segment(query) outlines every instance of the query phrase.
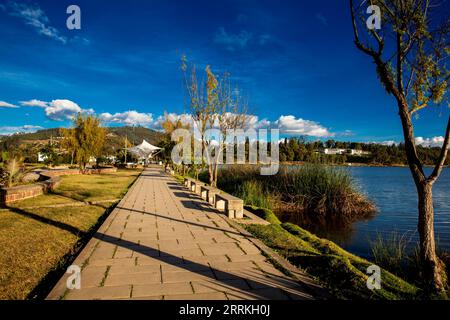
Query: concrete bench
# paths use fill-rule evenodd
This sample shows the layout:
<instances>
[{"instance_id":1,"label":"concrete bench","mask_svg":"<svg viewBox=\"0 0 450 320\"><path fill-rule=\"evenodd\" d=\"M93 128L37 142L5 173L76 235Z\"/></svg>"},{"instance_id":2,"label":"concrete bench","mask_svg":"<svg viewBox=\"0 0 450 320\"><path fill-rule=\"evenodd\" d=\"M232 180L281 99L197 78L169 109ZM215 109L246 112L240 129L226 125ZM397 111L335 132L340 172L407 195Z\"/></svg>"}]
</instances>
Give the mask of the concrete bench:
<instances>
[{"instance_id":1,"label":"concrete bench","mask_svg":"<svg viewBox=\"0 0 450 320\"><path fill-rule=\"evenodd\" d=\"M194 179L189 177L185 177L184 181L184 185L191 190L191 187L192 183L196 180Z\"/></svg>"},{"instance_id":2,"label":"concrete bench","mask_svg":"<svg viewBox=\"0 0 450 320\"><path fill-rule=\"evenodd\" d=\"M215 196L215 208L226 212L229 218L243 219L243 200L226 193L216 193Z\"/></svg>"},{"instance_id":3,"label":"concrete bench","mask_svg":"<svg viewBox=\"0 0 450 320\"><path fill-rule=\"evenodd\" d=\"M215 201L215 195L221 191L216 188L205 185L204 185L202 186L201 187L201 195L202 199L213 205L214 205Z\"/></svg>"},{"instance_id":4,"label":"concrete bench","mask_svg":"<svg viewBox=\"0 0 450 320\"><path fill-rule=\"evenodd\" d=\"M191 182L191 191L199 195L201 194L201 187L206 185L202 182L197 180L193 180L195 181Z\"/></svg>"}]
</instances>

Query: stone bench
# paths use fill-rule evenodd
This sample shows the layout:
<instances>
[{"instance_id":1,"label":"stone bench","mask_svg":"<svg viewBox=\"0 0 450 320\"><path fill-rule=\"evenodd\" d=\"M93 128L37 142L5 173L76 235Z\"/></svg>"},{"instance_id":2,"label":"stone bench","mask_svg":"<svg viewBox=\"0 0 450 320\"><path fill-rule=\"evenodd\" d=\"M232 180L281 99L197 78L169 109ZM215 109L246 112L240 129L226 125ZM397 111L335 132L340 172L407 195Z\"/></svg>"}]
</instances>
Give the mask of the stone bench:
<instances>
[{"instance_id":1,"label":"stone bench","mask_svg":"<svg viewBox=\"0 0 450 320\"><path fill-rule=\"evenodd\" d=\"M244 211L243 208L243 200L226 193L216 193L215 196L215 208L226 212L229 218L242 219Z\"/></svg>"},{"instance_id":2,"label":"stone bench","mask_svg":"<svg viewBox=\"0 0 450 320\"><path fill-rule=\"evenodd\" d=\"M201 186L201 195L202 199L213 205L214 205L215 201L215 195L221 192L219 191L221 190L210 186L205 185Z\"/></svg>"},{"instance_id":3,"label":"stone bench","mask_svg":"<svg viewBox=\"0 0 450 320\"><path fill-rule=\"evenodd\" d=\"M191 182L191 191L199 195L201 194L201 187L206 185L202 182L197 180L193 180L195 181Z\"/></svg>"},{"instance_id":4,"label":"stone bench","mask_svg":"<svg viewBox=\"0 0 450 320\"><path fill-rule=\"evenodd\" d=\"M189 177L185 177L184 180L184 184L189 190L193 190L191 188L191 184L196 180L194 179Z\"/></svg>"}]
</instances>

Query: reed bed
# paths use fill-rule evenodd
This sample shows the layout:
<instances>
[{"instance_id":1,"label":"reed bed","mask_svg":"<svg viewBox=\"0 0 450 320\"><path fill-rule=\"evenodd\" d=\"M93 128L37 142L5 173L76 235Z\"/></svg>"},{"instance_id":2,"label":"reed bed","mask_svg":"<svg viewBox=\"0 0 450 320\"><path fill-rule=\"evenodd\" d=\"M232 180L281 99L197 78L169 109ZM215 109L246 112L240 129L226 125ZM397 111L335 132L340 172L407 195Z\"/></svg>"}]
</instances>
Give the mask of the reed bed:
<instances>
[{"instance_id":1,"label":"reed bed","mask_svg":"<svg viewBox=\"0 0 450 320\"><path fill-rule=\"evenodd\" d=\"M306 219L311 219L330 222L335 221L346 223L362 218L366 218L376 211L374 204L364 195L360 191L348 171L342 168L308 164L300 167L282 167L276 175L270 176L261 176L258 166L231 166L222 168L219 173L218 180L218 187L243 199L249 205L273 209L280 215L287 215L291 218Z\"/></svg>"}]
</instances>

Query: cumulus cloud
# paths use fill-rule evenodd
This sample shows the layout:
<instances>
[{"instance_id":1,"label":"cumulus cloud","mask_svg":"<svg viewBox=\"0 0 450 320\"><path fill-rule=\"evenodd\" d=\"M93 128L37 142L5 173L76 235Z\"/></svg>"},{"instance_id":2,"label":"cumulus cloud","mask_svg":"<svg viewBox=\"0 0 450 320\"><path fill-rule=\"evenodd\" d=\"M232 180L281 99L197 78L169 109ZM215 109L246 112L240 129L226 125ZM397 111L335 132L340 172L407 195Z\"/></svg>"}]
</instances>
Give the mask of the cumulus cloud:
<instances>
[{"instance_id":1,"label":"cumulus cloud","mask_svg":"<svg viewBox=\"0 0 450 320\"><path fill-rule=\"evenodd\" d=\"M11 108L17 108L19 107L15 105L4 101L0 101L0 107Z\"/></svg>"},{"instance_id":2,"label":"cumulus cloud","mask_svg":"<svg viewBox=\"0 0 450 320\"><path fill-rule=\"evenodd\" d=\"M112 114L110 113L104 113L100 114L100 118L104 121L108 123L113 123L131 125L137 125L148 126L153 124L153 115L150 113L141 113L134 110L125 112Z\"/></svg>"},{"instance_id":3,"label":"cumulus cloud","mask_svg":"<svg viewBox=\"0 0 450 320\"><path fill-rule=\"evenodd\" d=\"M79 113L84 113L93 114L95 110L91 109L82 109L79 105L72 101L64 99L58 99L50 102L48 106L44 109L47 117L53 120L57 120L61 121L62 120L71 119L75 115Z\"/></svg>"},{"instance_id":4,"label":"cumulus cloud","mask_svg":"<svg viewBox=\"0 0 450 320\"><path fill-rule=\"evenodd\" d=\"M35 99L31 99L33 100L25 101L20 101L19 103L23 106L41 107L43 108L48 107L48 103L47 102Z\"/></svg>"},{"instance_id":5,"label":"cumulus cloud","mask_svg":"<svg viewBox=\"0 0 450 320\"><path fill-rule=\"evenodd\" d=\"M311 136L320 137L330 137L336 135L315 121L305 120L301 118L297 118L292 115L281 115L277 121L275 121L275 126L279 129L281 133L290 134Z\"/></svg>"},{"instance_id":6,"label":"cumulus cloud","mask_svg":"<svg viewBox=\"0 0 450 320\"><path fill-rule=\"evenodd\" d=\"M0 129L0 135L9 135L19 133L27 133L34 132L38 130L43 129L43 127L34 125L25 125L21 126L1 126Z\"/></svg>"},{"instance_id":7,"label":"cumulus cloud","mask_svg":"<svg viewBox=\"0 0 450 320\"><path fill-rule=\"evenodd\" d=\"M420 137L416 137L415 140L416 144L419 145L426 147L442 147L444 141L444 137L442 136L437 136L429 138Z\"/></svg>"},{"instance_id":8,"label":"cumulus cloud","mask_svg":"<svg viewBox=\"0 0 450 320\"><path fill-rule=\"evenodd\" d=\"M162 127L162 123L166 120L166 116L171 122L181 121L182 124L186 126L188 125L192 127L193 123L193 120L191 115L186 113L181 114L173 113L168 113L164 115L160 115L155 122L154 125L155 128L159 129Z\"/></svg>"},{"instance_id":9,"label":"cumulus cloud","mask_svg":"<svg viewBox=\"0 0 450 320\"><path fill-rule=\"evenodd\" d=\"M85 109L81 108L78 104L70 100L64 99L57 99L50 102L43 101L41 100L34 99L27 101L22 101L19 103L23 106L27 106L38 107L44 108L46 116L50 119L58 121L69 120L75 115L79 113L84 113L91 114L95 113L93 109Z\"/></svg>"},{"instance_id":10,"label":"cumulus cloud","mask_svg":"<svg viewBox=\"0 0 450 320\"><path fill-rule=\"evenodd\" d=\"M68 42L67 41L66 37L62 36L58 30L54 27L50 26L48 17L45 13L39 6L22 3L18 3L13 1L10 1L3 5L0 9L7 12L9 15L21 18L25 24L29 25L32 27L40 34L64 43Z\"/></svg>"},{"instance_id":11,"label":"cumulus cloud","mask_svg":"<svg viewBox=\"0 0 450 320\"><path fill-rule=\"evenodd\" d=\"M227 50L231 51L235 51L237 49L242 49L247 46L252 37L252 34L245 30L241 30L240 32L236 34L228 33L224 27L220 27L216 33L214 38L214 42L221 45L225 46Z\"/></svg>"},{"instance_id":12,"label":"cumulus cloud","mask_svg":"<svg viewBox=\"0 0 450 320\"><path fill-rule=\"evenodd\" d=\"M425 147L442 147L444 141L444 137L442 136L436 136L430 138L418 137L415 138L416 145L422 146ZM388 140L384 141L375 141L369 143L384 145L387 146L397 145L400 143L397 141L391 140Z\"/></svg>"},{"instance_id":13,"label":"cumulus cloud","mask_svg":"<svg viewBox=\"0 0 450 320\"><path fill-rule=\"evenodd\" d=\"M390 146L399 144L396 141L392 140L385 140L387 141L376 142L374 143L380 144L386 146Z\"/></svg>"},{"instance_id":14,"label":"cumulus cloud","mask_svg":"<svg viewBox=\"0 0 450 320\"><path fill-rule=\"evenodd\" d=\"M279 129L281 134L294 135L301 135L317 137L331 137L336 135L330 131L318 123L314 121L301 119L291 115L282 115L275 121L271 121L265 118L261 119L255 115L248 115L246 126L242 129L256 129L254 130L263 129ZM173 113L169 114L169 118L173 120L180 119L180 116L187 123L192 123L191 116L187 114L178 115ZM160 125L164 119L164 116L160 116L156 122L156 125Z\"/></svg>"},{"instance_id":15,"label":"cumulus cloud","mask_svg":"<svg viewBox=\"0 0 450 320\"><path fill-rule=\"evenodd\" d=\"M294 135L302 135L318 137L330 137L336 134L329 131L329 130L318 123L314 121L297 118L292 115L284 115L280 116L277 120L273 121L269 120L265 118L261 119L255 115L248 116L247 127L255 129L279 129L281 134Z\"/></svg>"}]
</instances>

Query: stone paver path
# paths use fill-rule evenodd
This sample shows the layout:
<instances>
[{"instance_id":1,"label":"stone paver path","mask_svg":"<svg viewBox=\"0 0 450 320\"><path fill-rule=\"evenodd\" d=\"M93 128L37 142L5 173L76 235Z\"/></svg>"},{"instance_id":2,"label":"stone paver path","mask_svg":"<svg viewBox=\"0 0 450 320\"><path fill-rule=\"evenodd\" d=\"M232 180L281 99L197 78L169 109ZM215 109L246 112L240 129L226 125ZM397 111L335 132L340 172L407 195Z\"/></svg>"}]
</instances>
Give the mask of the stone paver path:
<instances>
[{"instance_id":1,"label":"stone paver path","mask_svg":"<svg viewBox=\"0 0 450 320\"><path fill-rule=\"evenodd\" d=\"M180 299L187 300L198 299L202 300L215 299L312 299L302 286L289 277L284 275L265 259L257 247L227 223L227 219L205 202L156 167L146 169L73 263L82 267L81 278L81 290L66 290L67 273L59 282L47 299L58 299L62 296L66 299Z\"/></svg>"}]
</instances>

